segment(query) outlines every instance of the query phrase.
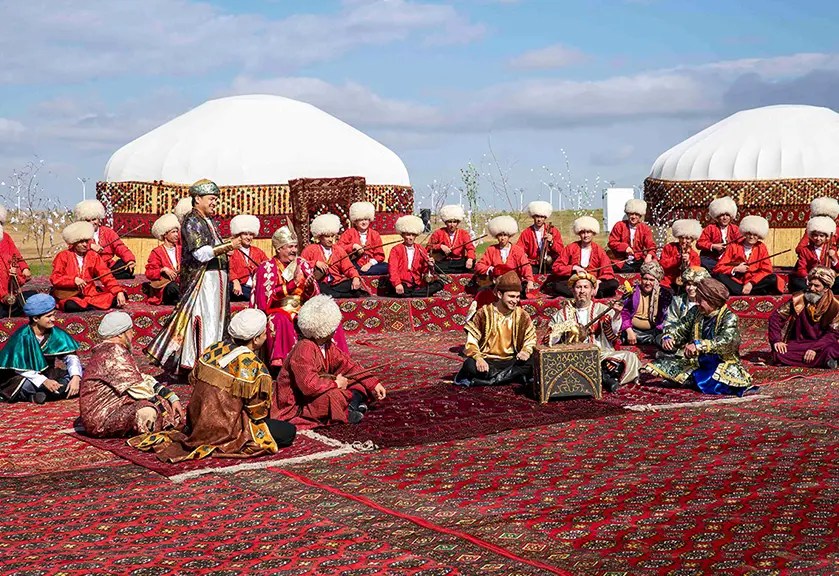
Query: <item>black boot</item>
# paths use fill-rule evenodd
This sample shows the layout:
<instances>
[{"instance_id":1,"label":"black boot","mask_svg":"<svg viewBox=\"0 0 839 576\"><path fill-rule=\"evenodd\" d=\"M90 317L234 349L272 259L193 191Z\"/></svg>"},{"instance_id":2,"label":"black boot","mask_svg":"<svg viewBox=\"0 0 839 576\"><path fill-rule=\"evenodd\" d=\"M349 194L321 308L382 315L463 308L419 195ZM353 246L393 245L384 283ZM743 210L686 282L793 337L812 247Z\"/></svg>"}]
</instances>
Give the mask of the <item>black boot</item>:
<instances>
[{"instance_id":1,"label":"black boot","mask_svg":"<svg viewBox=\"0 0 839 576\"><path fill-rule=\"evenodd\" d=\"M604 360L601 365L602 379L602 385L603 389L610 393L616 392L621 386L620 382L622 377L622 365L608 360Z\"/></svg>"}]
</instances>

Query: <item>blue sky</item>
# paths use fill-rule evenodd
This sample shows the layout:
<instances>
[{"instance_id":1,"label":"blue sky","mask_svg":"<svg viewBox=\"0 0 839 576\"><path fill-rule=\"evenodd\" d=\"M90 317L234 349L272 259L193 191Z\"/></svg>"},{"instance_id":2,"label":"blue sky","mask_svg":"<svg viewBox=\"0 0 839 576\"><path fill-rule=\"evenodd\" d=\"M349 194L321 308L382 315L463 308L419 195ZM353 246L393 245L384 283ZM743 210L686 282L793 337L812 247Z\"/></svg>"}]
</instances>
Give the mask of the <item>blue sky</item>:
<instances>
[{"instance_id":1,"label":"blue sky","mask_svg":"<svg viewBox=\"0 0 839 576\"><path fill-rule=\"evenodd\" d=\"M107 158L122 145L208 99L238 93L267 92L308 101L373 136L397 152L407 165L420 202L431 182L460 184L459 169L472 161L486 174L501 169L526 201L548 195L543 182L564 173L567 154L573 183L612 181L619 186L640 185L658 155L681 140L740 109L776 103L813 104L839 108L839 3L825 1L735 0L453 0L445 3L428 0L275 0L195 2L187 0L0 0L0 180L36 156L45 160L47 190L70 205L80 197L79 177L101 179ZM492 184L484 177L482 189L490 200ZM491 163L490 143L499 163Z\"/></svg>"}]
</instances>

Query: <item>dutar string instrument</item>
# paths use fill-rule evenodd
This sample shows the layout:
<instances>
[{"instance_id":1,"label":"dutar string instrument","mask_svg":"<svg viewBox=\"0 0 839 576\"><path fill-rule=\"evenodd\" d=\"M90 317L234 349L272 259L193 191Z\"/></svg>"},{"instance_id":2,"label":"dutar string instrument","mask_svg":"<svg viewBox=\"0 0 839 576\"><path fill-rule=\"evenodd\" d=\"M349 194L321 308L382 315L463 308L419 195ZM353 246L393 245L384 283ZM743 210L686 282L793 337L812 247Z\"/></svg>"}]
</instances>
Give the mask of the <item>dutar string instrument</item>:
<instances>
[{"instance_id":1,"label":"dutar string instrument","mask_svg":"<svg viewBox=\"0 0 839 576\"><path fill-rule=\"evenodd\" d=\"M450 248L450 254L456 251L488 236L488 233L483 234L474 238ZM445 260L449 255L445 253L441 250L429 250L435 262L440 262Z\"/></svg>"},{"instance_id":2,"label":"dutar string instrument","mask_svg":"<svg viewBox=\"0 0 839 576\"><path fill-rule=\"evenodd\" d=\"M543 240L541 250L540 248L538 274L542 274L544 271L544 266L547 265L546 258L548 248L553 244L552 230L554 228L550 222L546 222L543 234Z\"/></svg>"},{"instance_id":3,"label":"dutar string instrument","mask_svg":"<svg viewBox=\"0 0 839 576\"><path fill-rule=\"evenodd\" d=\"M55 299L59 301L71 298L81 296L81 289L77 287L72 289L66 288L59 288L53 287L52 294ZM129 267L129 263L121 266L95 277L85 282L90 284L107 276L113 274Z\"/></svg>"},{"instance_id":4,"label":"dutar string instrument","mask_svg":"<svg viewBox=\"0 0 839 576\"><path fill-rule=\"evenodd\" d=\"M545 337L550 338L553 333L561 334L563 344L574 344L584 342L588 339L592 329L596 327L606 315L610 313L614 310L613 306L618 302L625 301L632 296L634 290L627 280L625 281L619 293L606 304L606 308L584 325L579 324L574 320L568 320L559 325L555 331Z\"/></svg>"},{"instance_id":5,"label":"dutar string instrument","mask_svg":"<svg viewBox=\"0 0 839 576\"><path fill-rule=\"evenodd\" d=\"M314 268L313 276L318 283L328 274L316 266ZM381 244L380 245L369 247L364 246L362 252L368 248L373 249L381 248L402 242L402 238ZM345 260L350 258L358 252L354 250L334 262L326 263L330 267L339 264Z\"/></svg>"},{"instance_id":6,"label":"dutar string instrument","mask_svg":"<svg viewBox=\"0 0 839 576\"><path fill-rule=\"evenodd\" d=\"M750 267L755 264L768 260L770 260L777 256L782 255L793 250L791 249L788 249L781 251L759 259L752 261L747 261L742 258L737 258L733 260L731 264L735 267L741 264L745 264ZM738 275L743 273L734 273Z\"/></svg>"}]
</instances>

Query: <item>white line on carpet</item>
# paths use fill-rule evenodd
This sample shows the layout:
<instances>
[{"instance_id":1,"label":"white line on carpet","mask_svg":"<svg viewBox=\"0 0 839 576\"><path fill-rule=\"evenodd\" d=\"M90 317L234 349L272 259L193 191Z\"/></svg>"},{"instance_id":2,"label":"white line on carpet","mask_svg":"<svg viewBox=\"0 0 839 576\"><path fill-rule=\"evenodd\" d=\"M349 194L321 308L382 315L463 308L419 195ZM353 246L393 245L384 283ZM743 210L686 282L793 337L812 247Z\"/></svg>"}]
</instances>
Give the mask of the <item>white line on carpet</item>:
<instances>
[{"instance_id":1,"label":"white line on carpet","mask_svg":"<svg viewBox=\"0 0 839 576\"><path fill-rule=\"evenodd\" d=\"M657 405L649 404L625 406L622 408L633 411L659 411L672 409L689 408L726 404L738 404L757 400L770 398L770 396L758 394L744 397L726 398L715 400L707 400L691 402Z\"/></svg>"}]
</instances>

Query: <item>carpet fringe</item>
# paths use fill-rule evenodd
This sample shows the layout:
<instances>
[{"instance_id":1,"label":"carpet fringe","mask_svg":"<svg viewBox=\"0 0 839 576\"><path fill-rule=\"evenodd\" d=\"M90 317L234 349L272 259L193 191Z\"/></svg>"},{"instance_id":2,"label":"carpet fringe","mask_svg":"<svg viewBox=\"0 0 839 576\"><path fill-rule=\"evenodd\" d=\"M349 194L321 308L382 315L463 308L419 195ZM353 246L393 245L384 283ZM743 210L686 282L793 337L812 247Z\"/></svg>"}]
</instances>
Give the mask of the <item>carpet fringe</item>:
<instances>
[{"instance_id":1,"label":"carpet fringe","mask_svg":"<svg viewBox=\"0 0 839 576\"><path fill-rule=\"evenodd\" d=\"M299 430L297 433L332 447L346 447L350 445L335 439L328 437L313 430Z\"/></svg>"},{"instance_id":2,"label":"carpet fringe","mask_svg":"<svg viewBox=\"0 0 839 576\"><path fill-rule=\"evenodd\" d=\"M623 408L628 410L641 412L648 411L658 411L683 408L691 408L724 404L738 404L757 400L771 398L766 395L757 394L751 396L719 399L717 400L707 400L691 402L657 405L649 404L624 406Z\"/></svg>"}]
</instances>

